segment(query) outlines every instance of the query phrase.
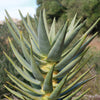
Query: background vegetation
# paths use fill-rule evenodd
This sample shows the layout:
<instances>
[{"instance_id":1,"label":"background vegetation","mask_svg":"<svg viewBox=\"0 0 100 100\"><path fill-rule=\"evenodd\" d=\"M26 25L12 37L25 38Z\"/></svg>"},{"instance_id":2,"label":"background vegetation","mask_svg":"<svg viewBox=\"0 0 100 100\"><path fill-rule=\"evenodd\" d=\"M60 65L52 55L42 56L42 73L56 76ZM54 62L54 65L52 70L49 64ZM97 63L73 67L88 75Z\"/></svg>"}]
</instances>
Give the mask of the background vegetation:
<instances>
[{"instance_id":1,"label":"background vegetation","mask_svg":"<svg viewBox=\"0 0 100 100\"><path fill-rule=\"evenodd\" d=\"M77 17L78 19L82 17L83 17L83 21L85 19L87 19L87 23L86 23L85 27L82 32L86 30L89 26L90 28L90 24L91 26L93 22L94 23L97 19L98 18L100 17L100 0L37 0L37 4L38 6L37 11L37 15L39 15L40 10L45 8L47 13L47 17L50 23L51 21L52 23L52 20L55 16L56 18L56 20L61 22L60 23L65 21L67 19L72 19L75 14L77 13L78 17ZM93 31L93 34L95 31L99 31L100 33L100 22L99 22Z\"/></svg>"}]
</instances>

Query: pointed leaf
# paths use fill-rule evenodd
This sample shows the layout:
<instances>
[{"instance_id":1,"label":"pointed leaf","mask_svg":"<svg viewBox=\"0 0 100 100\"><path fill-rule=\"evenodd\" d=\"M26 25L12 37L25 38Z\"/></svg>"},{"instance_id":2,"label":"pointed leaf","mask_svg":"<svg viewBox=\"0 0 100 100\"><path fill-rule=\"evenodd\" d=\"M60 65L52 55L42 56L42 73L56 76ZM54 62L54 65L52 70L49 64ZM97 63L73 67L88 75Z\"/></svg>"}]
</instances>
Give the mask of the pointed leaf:
<instances>
[{"instance_id":1,"label":"pointed leaf","mask_svg":"<svg viewBox=\"0 0 100 100\"><path fill-rule=\"evenodd\" d=\"M3 86L10 92L21 99L24 100L23 95L18 92L15 91L11 89L5 85ZM13 100L12 98L11 100ZM10 100L10 99L9 98L9 100Z\"/></svg>"},{"instance_id":2,"label":"pointed leaf","mask_svg":"<svg viewBox=\"0 0 100 100\"><path fill-rule=\"evenodd\" d=\"M67 75L66 75L57 86L53 91L49 97L51 99L57 99L59 96L64 85L66 81Z\"/></svg>"},{"instance_id":3,"label":"pointed leaf","mask_svg":"<svg viewBox=\"0 0 100 100\"><path fill-rule=\"evenodd\" d=\"M44 24L46 31L48 37L49 39L49 34L47 22L46 17L45 8L43 11L43 16Z\"/></svg>"},{"instance_id":4,"label":"pointed leaf","mask_svg":"<svg viewBox=\"0 0 100 100\"><path fill-rule=\"evenodd\" d=\"M28 81L34 83L36 85L40 85L41 83L41 82L35 79L31 76L26 75L22 70L22 69L18 67L8 55L4 52L4 53L7 58L11 63L16 70L17 70L20 75Z\"/></svg>"},{"instance_id":5,"label":"pointed leaf","mask_svg":"<svg viewBox=\"0 0 100 100\"><path fill-rule=\"evenodd\" d=\"M72 63L70 63L61 70L58 74L54 76L54 78L58 78L63 76L69 72L81 59L83 55L78 57L74 60L70 62Z\"/></svg>"},{"instance_id":6,"label":"pointed leaf","mask_svg":"<svg viewBox=\"0 0 100 100\"><path fill-rule=\"evenodd\" d=\"M72 31L67 33L65 40L64 47L64 49L67 48L67 47L72 41L78 33L81 28L85 25L86 21L85 21L78 26Z\"/></svg>"},{"instance_id":7,"label":"pointed leaf","mask_svg":"<svg viewBox=\"0 0 100 100\"><path fill-rule=\"evenodd\" d=\"M27 21L28 25L32 31L32 33L35 35L33 36L37 38L37 35L34 30L32 25L31 20L28 12L27 15Z\"/></svg>"},{"instance_id":8,"label":"pointed leaf","mask_svg":"<svg viewBox=\"0 0 100 100\"><path fill-rule=\"evenodd\" d=\"M58 38L61 33L62 30L64 26L62 26L58 31L56 35L52 44L52 47L54 45Z\"/></svg>"},{"instance_id":9,"label":"pointed leaf","mask_svg":"<svg viewBox=\"0 0 100 100\"><path fill-rule=\"evenodd\" d=\"M67 81L70 81L74 76L75 78L75 76L85 65L91 58L93 56L89 56L79 67L80 68L76 68L78 69L74 71L74 72L69 75Z\"/></svg>"},{"instance_id":10,"label":"pointed leaf","mask_svg":"<svg viewBox=\"0 0 100 100\"><path fill-rule=\"evenodd\" d=\"M27 84L20 80L16 77L11 74L6 70L6 71L8 75L13 81L15 83L21 88L25 90L24 91L26 90L26 92L31 91L36 94L38 95L42 95L44 94L40 91L42 90L40 90L33 88Z\"/></svg>"},{"instance_id":11,"label":"pointed leaf","mask_svg":"<svg viewBox=\"0 0 100 100\"><path fill-rule=\"evenodd\" d=\"M50 48L51 48L50 45L47 35L46 30L44 24L43 17L41 13L40 14L38 28L38 38L39 46L42 54L43 52L44 55L48 55Z\"/></svg>"},{"instance_id":12,"label":"pointed leaf","mask_svg":"<svg viewBox=\"0 0 100 100\"><path fill-rule=\"evenodd\" d=\"M54 66L52 66L52 67L48 73L47 74L43 84L43 90L48 93L51 93L53 90L52 79Z\"/></svg>"},{"instance_id":13,"label":"pointed leaf","mask_svg":"<svg viewBox=\"0 0 100 100\"><path fill-rule=\"evenodd\" d=\"M76 13L72 21L71 22L71 23L68 28L68 32L69 31L73 30L75 22L77 15Z\"/></svg>"},{"instance_id":14,"label":"pointed leaf","mask_svg":"<svg viewBox=\"0 0 100 100\"><path fill-rule=\"evenodd\" d=\"M20 45L20 41L18 36L17 36L15 32L9 23L7 18L5 17L6 22L9 30L11 34L17 43Z\"/></svg>"},{"instance_id":15,"label":"pointed leaf","mask_svg":"<svg viewBox=\"0 0 100 100\"><path fill-rule=\"evenodd\" d=\"M29 98L34 100L35 98L35 100L39 98L37 97L32 95L26 92L15 86L8 82L7 81L8 84L17 90L21 93Z\"/></svg>"},{"instance_id":16,"label":"pointed leaf","mask_svg":"<svg viewBox=\"0 0 100 100\"><path fill-rule=\"evenodd\" d=\"M61 91L63 92L60 93L63 93L68 90L72 87L84 77L88 74L87 73L95 66L93 66L84 73L80 76L72 83L68 86L66 86L68 87Z\"/></svg>"},{"instance_id":17,"label":"pointed leaf","mask_svg":"<svg viewBox=\"0 0 100 100\"><path fill-rule=\"evenodd\" d=\"M97 31L93 36L86 41L80 48L79 53L81 53L88 45L97 35L98 33Z\"/></svg>"},{"instance_id":18,"label":"pointed leaf","mask_svg":"<svg viewBox=\"0 0 100 100\"><path fill-rule=\"evenodd\" d=\"M27 48L26 47L23 40L22 32L20 32L20 36L21 48L25 58L28 62L29 64L30 62L30 55Z\"/></svg>"},{"instance_id":19,"label":"pointed leaf","mask_svg":"<svg viewBox=\"0 0 100 100\"><path fill-rule=\"evenodd\" d=\"M19 9L19 13L22 19L24 25L27 31L32 37L32 39L33 39L35 44L38 46L37 41L37 36L36 35L31 29L26 22L20 10Z\"/></svg>"},{"instance_id":20,"label":"pointed leaf","mask_svg":"<svg viewBox=\"0 0 100 100\"><path fill-rule=\"evenodd\" d=\"M63 68L65 65L66 67L67 62L68 64L69 62L75 55L76 54L83 43L86 37L85 35L84 38L71 50L59 63L55 66L55 70L57 70Z\"/></svg>"},{"instance_id":21,"label":"pointed leaf","mask_svg":"<svg viewBox=\"0 0 100 100\"><path fill-rule=\"evenodd\" d=\"M71 94L63 99L64 100L71 100L71 98L77 94L82 88L84 86L81 87L75 91L71 93Z\"/></svg>"},{"instance_id":22,"label":"pointed leaf","mask_svg":"<svg viewBox=\"0 0 100 100\"><path fill-rule=\"evenodd\" d=\"M35 78L40 81L44 81L44 79L41 72L40 72L39 68L36 63L33 57L32 50L31 48L31 64L32 72Z\"/></svg>"},{"instance_id":23,"label":"pointed leaf","mask_svg":"<svg viewBox=\"0 0 100 100\"><path fill-rule=\"evenodd\" d=\"M14 46L11 40L10 41L10 37L9 39L8 37L10 45L14 53L18 60L25 68L31 72L32 72L31 69L31 67L29 63L27 63L27 61L22 57Z\"/></svg>"},{"instance_id":24,"label":"pointed leaf","mask_svg":"<svg viewBox=\"0 0 100 100\"><path fill-rule=\"evenodd\" d=\"M88 89L80 95L73 100L80 100L90 89L91 88Z\"/></svg>"},{"instance_id":25,"label":"pointed leaf","mask_svg":"<svg viewBox=\"0 0 100 100\"><path fill-rule=\"evenodd\" d=\"M54 40L55 36L55 17L53 20L53 23L52 23L49 35L50 39L50 43L52 44Z\"/></svg>"},{"instance_id":26,"label":"pointed leaf","mask_svg":"<svg viewBox=\"0 0 100 100\"><path fill-rule=\"evenodd\" d=\"M66 22L63 29L62 30L62 31L57 40L51 49L48 55L48 56L47 60L51 61L55 61L59 60L62 53L62 49L64 42L64 38L65 40L67 26L67 22Z\"/></svg>"}]
</instances>

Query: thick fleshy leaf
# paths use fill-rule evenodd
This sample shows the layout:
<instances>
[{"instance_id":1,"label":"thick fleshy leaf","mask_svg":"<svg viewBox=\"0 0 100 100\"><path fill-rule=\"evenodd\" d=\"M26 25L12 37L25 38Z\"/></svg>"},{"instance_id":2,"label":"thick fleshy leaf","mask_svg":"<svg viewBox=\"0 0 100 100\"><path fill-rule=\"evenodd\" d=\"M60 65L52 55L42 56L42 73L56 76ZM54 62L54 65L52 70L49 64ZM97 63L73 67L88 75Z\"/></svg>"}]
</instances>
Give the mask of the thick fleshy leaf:
<instances>
[{"instance_id":1,"label":"thick fleshy leaf","mask_svg":"<svg viewBox=\"0 0 100 100\"><path fill-rule=\"evenodd\" d=\"M34 15L35 26L37 30L38 28L38 19L36 15ZM37 35L38 35L38 34L37 33Z\"/></svg>"},{"instance_id":2,"label":"thick fleshy leaf","mask_svg":"<svg viewBox=\"0 0 100 100\"><path fill-rule=\"evenodd\" d=\"M96 76L92 77L83 81L80 82L76 84L69 89L60 95L66 95L67 93L71 93L71 91L73 91L85 84L95 78L95 77Z\"/></svg>"},{"instance_id":3,"label":"thick fleshy leaf","mask_svg":"<svg viewBox=\"0 0 100 100\"><path fill-rule=\"evenodd\" d=\"M11 74L6 70L7 73L11 80L22 89L27 92L31 91L31 92L36 94L39 95L44 95L44 93L42 93L42 91L38 89L36 89L30 86L24 82L20 80L16 77Z\"/></svg>"},{"instance_id":4,"label":"thick fleshy leaf","mask_svg":"<svg viewBox=\"0 0 100 100\"><path fill-rule=\"evenodd\" d=\"M65 65L66 67L66 64L70 63L69 62L75 55L76 54L83 43L86 37L85 35L82 40L68 53L55 67L55 71L56 70L62 69Z\"/></svg>"},{"instance_id":5,"label":"thick fleshy leaf","mask_svg":"<svg viewBox=\"0 0 100 100\"><path fill-rule=\"evenodd\" d=\"M30 40L32 47L33 52L34 52L39 56L42 58L43 55L41 53L39 49L34 42L31 36L29 35Z\"/></svg>"},{"instance_id":6,"label":"thick fleshy leaf","mask_svg":"<svg viewBox=\"0 0 100 100\"><path fill-rule=\"evenodd\" d=\"M48 55L50 48L51 48L50 45L46 31L44 24L43 17L44 16L40 13L39 21L38 26L38 37L39 47L41 51L42 54L47 55Z\"/></svg>"},{"instance_id":7,"label":"thick fleshy leaf","mask_svg":"<svg viewBox=\"0 0 100 100\"><path fill-rule=\"evenodd\" d=\"M66 75L60 82L53 91L49 97L51 99L57 99L59 96L64 85L66 81L68 75Z\"/></svg>"},{"instance_id":8,"label":"thick fleshy leaf","mask_svg":"<svg viewBox=\"0 0 100 100\"><path fill-rule=\"evenodd\" d=\"M76 84L84 77L88 74L88 72L95 66L93 66L84 73L80 76L73 82L68 86L66 87L68 88L63 89L61 93L63 93L70 89L71 88ZM75 88L78 87L77 85Z\"/></svg>"},{"instance_id":9,"label":"thick fleshy leaf","mask_svg":"<svg viewBox=\"0 0 100 100\"><path fill-rule=\"evenodd\" d=\"M64 44L64 49L67 48L67 47L72 41L78 33L81 28L85 25L86 21L85 21L78 26L72 31L67 33Z\"/></svg>"},{"instance_id":10,"label":"thick fleshy leaf","mask_svg":"<svg viewBox=\"0 0 100 100\"><path fill-rule=\"evenodd\" d=\"M28 62L29 64L30 62L30 55L27 48L26 47L24 43L23 36L22 37L22 32L20 32L20 38L21 48L25 58Z\"/></svg>"},{"instance_id":11,"label":"thick fleshy leaf","mask_svg":"<svg viewBox=\"0 0 100 100\"><path fill-rule=\"evenodd\" d=\"M100 20L100 18L98 18L96 22L86 31L85 35L88 35L93 29Z\"/></svg>"},{"instance_id":12,"label":"thick fleshy leaf","mask_svg":"<svg viewBox=\"0 0 100 100\"><path fill-rule=\"evenodd\" d=\"M14 100L6 95L4 95L5 98L9 100ZM7 88L6 87L6 89L7 89Z\"/></svg>"},{"instance_id":13,"label":"thick fleshy leaf","mask_svg":"<svg viewBox=\"0 0 100 100\"><path fill-rule=\"evenodd\" d=\"M19 35L20 32L16 25L15 24L7 11L6 9L5 11L7 16L12 26L19 37L20 37L20 33Z\"/></svg>"},{"instance_id":14,"label":"thick fleshy leaf","mask_svg":"<svg viewBox=\"0 0 100 100\"><path fill-rule=\"evenodd\" d=\"M15 91L11 89L5 85L3 86L10 92L21 99L24 100L23 95L18 92ZM12 99L7 99L10 100L14 100Z\"/></svg>"},{"instance_id":15,"label":"thick fleshy leaf","mask_svg":"<svg viewBox=\"0 0 100 100\"><path fill-rule=\"evenodd\" d=\"M31 70L31 66L30 65L20 54L14 46L11 40L10 39L9 37L8 40L9 38L9 42L14 53L18 60L25 68L31 72L33 72Z\"/></svg>"},{"instance_id":16,"label":"thick fleshy leaf","mask_svg":"<svg viewBox=\"0 0 100 100\"><path fill-rule=\"evenodd\" d=\"M77 69L78 70L73 71L68 77L67 81L70 81L74 76L75 78L76 73L77 75L78 73L85 65L86 63L87 65L87 63L91 58L93 56L90 56L80 65L79 66Z\"/></svg>"},{"instance_id":17,"label":"thick fleshy leaf","mask_svg":"<svg viewBox=\"0 0 100 100\"><path fill-rule=\"evenodd\" d=\"M82 57L84 54L83 55L78 57L74 60L72 61L66 66L57 74L53 77L56 78L62 77L66 74L70 72L71 68L72 70L74 66L75 68L75 66L82 58Z\"/></svg>"},{"instance_id":18,"label":"thick fleshy leaf","mask_svg":"<svg viewBox=\"0 0 100 100\"><path fill-rule=\"evenodd\" d=\"M82 88L84 86L81 87L75 91L73 92L71 92L73 93L63 99L64 100L71 100L71 98L77 94Z\"/></svg>"},{"instance_id":19,"label":"thick fleshy leaf","mask_svg":"<svg viewBox=\"0 0 100 100\"><path fill-rule=\"evenodd\" d=\"M31 76L26 75L22 70L21 68L17 66L9 56L4 52L4 53L7 58L11 63L13 66L23 78L30 82L31 82L36 85L40 85L41 83L41 82L35 79Z\"/></svg>"},{"instance_id":20,"label":"thick fleshy leaf","mask_svg":"<svg viewBox=\"0 0 100 100\"><path fill-rule=\"evenodd\" d=\"M91 88L88 89L80 95L73 100L80 100L90 89Z\"/></svg>"},{"instance_id":21,"label":"thick fleshy leaf","mask_svg":"<svg viewBox=\"0 0 100 100\"><path fill-rule=\"evenodd\" d=\"M47 62L43 60L40 59L34 55L33 56L38 66L39 65L43 65L47 64Z\"/></svg>"},{"instance_id":22,"label":"thick fleshy leaf","mask_svg":"<svg viewBox=\"0 0 100 100\"><path fill-rule=\"evenodd\" d=\"M82 17L75 23L74 28L78 27L76 26L79 25L80 21L81 23Z\"/></svg>"},{"instance_id":23,"label":"thick fleshy leaf","mask_svg":"<svg viewBox=\"0 0 100 100\"><path fill-rule=\"evenodd\" d=\"M57 39L61 33L62 30L64 26L62 26L58 31L56 35L52 44L52 47L54 45L57 40Z\"/></svg>"},{"instance_id":24,"label":"thick fleshy leaf","mask_svg":"<svg viewBox=\"0 0 100 100\"><path fill-rule=\"evenodd\" d=\"M27 31L32 37L34 41L36 44L36 46L37 44L38 46L37 41L38 40L36 35L34 32L35 31L32 31L28 24L26 22L20 10L19 9L19 13L22 19L24 25Z\"/></svg>"},{"instance_id":25,"label":"thick fleshy leaf","mask_svg":"<svg viewBox=\"0 0 100 100\"><path fill-rule=\"evenodd\" d=\"M38 97L32 95L26 92L15 86L8 82L7 83L18 91L22 94L28 97L29 98L35 100L33 99L38 100Z\"/></svg>"},{"instance_id":26,"label":"thick fleshy leaf","mask_svg":"<svg viewBox=\"0 0 100 100\"><path fill-rule=\"evenodd\" d=\"M87 30L84 34L75 44L76 45L84 36L85 35L89 35L90 33L100 20L100 18L98 18L96 22Z\"/></svg>"},{"instance_id":27,"label":"thick fleshy leaf","mask_svg":"<svg viewBox=\"0 0 100 100\"><path fill-rule=\"evenodd\" d=\"M55 18L54 18L52 23L49 35L51 45L53 43L55 36Z\"/></svg>"},{"instance_id":28,"label":"thick fleshy leaf","mask_svg":"<svg viewBox=\"0 0 100 100\"><path fill-rule=\"evenodd\" d=\"M54 66L52 66L50 70L47 74L43 84L43 90L46 92L51 93L53 90L52 79Z\"/></svg>"},{"instance_id":29,"label":"thick fleshy leaf","mask_svg":"<svg viewBox=\"0 0 100 100\"><path fill-rule=\"evenodd\" d=\"M97 31L93 36L86 41L80 48L79 53L81 53L88 45L97 35L98 33Z\"/></svg>"},{"instance_id":30,"label":"thick fleshy leaf","mask_svg":"<svg viewBox=\"0 0 100 100\"><path fill-rule=\"evenodd\" d=\"M74 28L75 21L77 16L77 15L76 13L70 24L68 28L68 31L72 31Z\"/></svg>"},{"instance_id":31,"label":"thick fleshy leaf","mask_svg":"<svg viewBox=\"0 0 100 100\"><path fill-rule=\"evenodd\" d=\"M20 31L11 18L6 9L5 11L10 22L14 30L17 34L20 38ZM24 41L25 43L28 47L29 49L30 45L28 41L27 41L25 37L24 36Z\"/></svg>"},{"instance_id":32,"label":"thick fleshy leaf","mask_svg":"<svg viewBox=\"0 0 100 100\"><path fill-rule=\"evenodd\" d=\"M36 79L40 81L44 81L44 78L43 78L42 74L39 69L39 65L38 67L33 57L32 50L31 48L31 57L30 58L31 62L31 66L33 75Z\"/></svg>"},{"instance_id":33,"label":"thick fleshy leaf","mask_svg":"<svg viewBox=\"0 0 100 100\"><path fill-rule=\"evenodd\" d=\"M33 40L34 45L38 48L39 48L38 44L37 40L38 41L36 34L34 33L33 32L26 22L20 10L19 9L19 13L22 19L24 25L27 31L32 38Z\"/></svg>"},{"instance_id":34,"label":"thick fleshy leaf","mask_svg":"<svg viewBox=\"0 0 100 100\"><path fill-rule=\"evenodd\" d=\"M46 32L49 39L49 33L48 26L46 18L45 8L43 11L43 16L44 24L46 31Z\"/></svg>"},{"instance_id":35,"label":"thick fleshy leaf","mask_svg":"<svg viewBox=\"0 0 100 100\"><path fill-rule=\"evenodd\" d=\"M61 33L53 46L50 51L48 55L48 56L47 60L52 61L56 61L60 59L62 53L62 49L64 42L64 41L66 34L67 26L68 22L66 22L63 28Z\"/></svg>"},{"instance_id":36,"label":"thick fleshy leaf","mask_svg":"<svg viewBox=\"0 0 100 100\"><path fill-rule=\"evenodd\" d=\"M32 33L36 34L33 36L36 36L37 39L37 35L34 30L32 25L31 20L28 12L27 14L27 23L30 28L32 32Z\"/></svg>"},{"instance_id":37,"label":"thick fleshy leaf","mask_svg":"<svg viewBox=\"0 0 100 100\"><path fill-rule=\"evenodd\" d=\"M6 22L9 30L15 41L20 45L20 41L18 36L17 36L15 32L9 23L7 18L5 17Z\"/></svg>"}]
</instances>

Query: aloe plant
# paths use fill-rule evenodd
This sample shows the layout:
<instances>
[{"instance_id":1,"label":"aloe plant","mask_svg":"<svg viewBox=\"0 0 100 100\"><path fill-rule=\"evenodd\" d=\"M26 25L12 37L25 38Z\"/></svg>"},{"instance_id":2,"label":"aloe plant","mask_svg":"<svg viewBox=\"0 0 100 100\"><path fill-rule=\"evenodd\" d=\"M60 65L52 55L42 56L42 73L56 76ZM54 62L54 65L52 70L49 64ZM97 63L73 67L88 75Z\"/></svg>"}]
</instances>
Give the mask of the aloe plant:
<instances>
[{"instance_id":1,"label":"aloe plant","mask_svg":"<svg viewBox=\"0 0 100 100\"><path fill-rule=\"evenodd\" d=\"M6 17L6 22L9 29L14 39L22 50L23 55L20 54L14 45L10 38L8 38L9 40L10 45L14 54L21 65L19 67L4 51L4 53L7 58L11 63L18 73L22 76L24 80L23 81L19 79L15 76L13 75L5 69L9 78L17 85L10 84L12 83L6 82L13 88L9 88L9 86L5 85L4 85L6 89L16 96L22 100L70 100L82 89L83 85L94 78L96 76L92 76L87 79L83 79L89 72L94 66L90 68L76 79L75 78L73 82L71 82L72 80L77 74L87 63L92 56L88 57L85 61L81 61L83 57L89 49L87 46L97 35L97 31L92 37L88 38L88 35L98 22L100 19L97 20L83 35L79 40L78 39L74 45L70 48L68 48L69 45L73 40L78 33L81 28L85 25L86 21L79 23L81 22L80 18L75 24L76 16L76 14L70 24L67 20L64 25L62 25L59 29L57 33L56 34L55 27L55 22L56 24L55 17L49 31L48 27L45 13L44 9L40 14L39 19L36 17L34 18L36 23L37 32L35 32L31 22L30 19L29 14L27 14L27 22L24 18L21 12L19 10L19 13L22 19L24 25L26 29L29 36L29 41L24 37L24 33L18 29L16 25L15 25L7 11L6 12L8 19ZM87 89L87 90L83 92L84 93L80 95L74 100L79 100L83 95L89 91L89 89ZM9 96L4 96L10 100L12 100Z\"/></svg>"}]
</instances>

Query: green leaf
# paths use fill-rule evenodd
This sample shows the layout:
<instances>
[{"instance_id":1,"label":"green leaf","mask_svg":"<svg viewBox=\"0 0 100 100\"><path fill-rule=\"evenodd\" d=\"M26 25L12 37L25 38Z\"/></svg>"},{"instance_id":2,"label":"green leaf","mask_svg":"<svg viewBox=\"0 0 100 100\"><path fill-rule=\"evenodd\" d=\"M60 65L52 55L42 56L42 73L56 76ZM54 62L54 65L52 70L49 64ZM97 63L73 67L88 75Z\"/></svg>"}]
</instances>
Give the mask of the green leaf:
<instances>
[{"instance_id":1,"label":"green leaf","mask_svg":"<svg viewBox=\"0 0 100 100\"><path fill-rule=\"evenodd\" d=\"M94 66L93 66L84 73L80 76L73 82L68 86L66 86L68 87L61 91L63 92L60 93L63 93L68 90L72 87L84 77L88 74L88 73Z\"/></svg>"},{"instance_id":2,"label":"green leaf","mask_svg":"<svg viewBox=\"0 0 100 100\"><path fill-rule=\"evenodd\" d=\"M7 18L5 17L6 22L9 30L11 34L17 43L20 45L20 41L19 37L18 37L13 29L9 23Z\"/></svg>"},{"instance_id":3,"label":"green leaf","mask_svg":"<svg viewBox=\"0 0 100 100\"><path fill-rule=\"evenodd\" d=\"M27 23L30 28L30 29L34 35L34 37L36 37L37 39L37 34L35 32L32 25L31 20L28 12L27 14Z\"/></svg>"},{"instance_id":4,"label":"green leaf","mask_svg":"<svg viewBox=\"0 0 100 100\"><path fill-rule=\"evenodd\" d=\"M20 31L15 24L8 13L6 9L5 11L10 22L14 30L17 34L20 38ZM29 43L25 38L24 36L24 41L25 43L28 47L29 49L30 45Z\"/></svg>"},{"instance_id":5,"label":"green leaf","mask_svg":"<svg viewBox=\"0 0 100 100\"><path fill-rule=\"evenodd\" d=\"M73 100L80 100L90 89L91 88L88 89L80 95Z\"/></svg>"},{"instance_id":6,"label":"green leaf","mask_svg":"<svg viewBox=\"0 0 100 100\"><path fill-rule=\"evenodd\" d=\"M64 67L65 66L67 66L65 65L69 63L69 62L75 55L76 54L83 43L86 37L85 35L80 42L66 55L55 67L55 70L58 70Z\"/></svg>"},{"instance_id":7,"label":"green leaf","mask_svg":"<svg viewBox=\"0 0 100 100\"><path fill-rule=\"evenodd\" d=\"M66 22L62 30L62 31L57 40L51 49L48 55L48 56L47 60L52 61L58 61L60 58L62 53L62 49L64 42L64 40L66 35L67 25L69 23Z\"/></svg>"},{"instance_id":8,"label":"green leaf","mask_svg":"<svg viewBox=\"0 0 100 100\"><path fill-rule=\"evenodd\" d=\"M66 79L68 75L66 75L60 82L53 91L49 97L51 99L57 99L59 96L64 85L66 81Z\"/></svg>"},{"instance_id":9,"label":"green leaf","mask_svg":"<svg viewBox=\"0 0 100 100\"><path fill-rule=\"evenodd\" d=\"M56 78L62 77L69 72L70 72L70 70L74 68L77 63L81 60L83 55L76 58L76 59L72 61L66 66L57 74L53 77Z\"/></svg>"},{"instance_id":10,"label":"green leaf","mask_svg":"<svg viewBox=\"0 0 100 100\"><path fill-rule=\"evenodd\" d=\"M48 93L51 93L53 90L52 79L54 66L52 66L50 70L47 74L43 84L43 90Z\"/></svg>"},{"instance_id":11,"label":"green leaf","mask_svg":"<svg viewBox=\"0 0 100 100\"><path fill-rule=\"evenodd\" d=\"M44 24L46 31L48 37L49 39L49 34L47 21L46 18L45 8L43 11L43 16Z\"/></svg>"},{"instance_id":12,"label":"green leaf","mask_svg":"<svg viewBox=\"0 0 100 100\"><path fill-rule=\"evenodd\" d=\"M44 94L41 90L37 89L34 88L30 86L24 82L20 80L16 77L11 74L6 70L7 73L11 80L15 83L17 84L15 85L17 85L22 89L27 92L31 91L31 92L36 94L39 95L44 95Z\"/></svg>"},{"instance_id":13,"label":"green leaf","mask_svg":"<svg viewBox=\"0 0 100 100\"><path fill-rule=\"evenodd\" d=\"M18 60L25 68L31 72L32 72L31 69L31 67L29 63L22 57L14 46L11 40L10 41L10 37L9 39L8 37L10 45L14 53Z\"/></svg>"},{"instance_id":14,"label":"green leaf","mask_svg":"<svg viewBox=\"0 0 100 100\"><path fill-rule=\"evenodd\" d=\"M35 44L36 42L36 46L37 44L38 46L37 41L38 40L36 35L34 32L34 31L31 30L31 29L26 22L20 10L19 9L19 13L22 19L24 25L27 31L32 37L34 41Z\"/></svg>"},{"instance_id":15,"label":"green leaf","mask_svg":"<svg viewBox=\"0 0 100 100\"><path fill-rule=\"evenodd\" d=\"M20 36L21 48L25 58L28 62L29 64L30 62L30 55L27 48L26 47L24 43L23 37L21 32L20 31Z\"/></svg>"},{"instance_id":16,"label":"green leaf","mask_svg":"<svg viewBox=\"0 0 100 100\"><path fill-rule=\"evenodd\" d=\"M88 45L97 35L98 33L97 31L93 36L86 41L80 48L79 52L82 52Z\"/></svg>"},{"instance_id":17,"label":"green leaf","mask_svg":"<svg viewBox=\"0 0 100 100\"><path fill-rule=\"evenodd\" d=\"M34 45L34 42L31 36L29 35L30 40L32 47L33 52L34 52L39 56L40 56L41 59L43 56L40 51L38 47L37 47L35 43Z\"/></svg>"},{"instance_id":18,"label":"green leaf","mask_svg":"<svg viewBox=\"0 0 100 100\"><path fill-rule=\"evenodd\" d=\"M10 92L21 99L24 100L23 95L18 92L15 91L11 89L5 85L3 86ZM12 100L14 99L10 99L8 100Z\"/></svg>"},{"instance_id":19,"label":"green leaf","mask_svg":"<svg viewBox=\"0 0 100 100\"><path fill-rule=\"evenodd\" d=\"M6 9L5 11L7 16L12 26L19 37L20 37L20 33L19 35L20 32L18 28L17 27L8 13Z\"/></svg>"},{"instance_id":20,"label":"green leaf","mask_svg":"<svg viewBox=\"0 0 100 100\"><path fill-rule=\"evenodd\" d=\"M20 75L28 81L34 83L36 85L40 85L41 83L41 82L33 78L32 76L26 75L27 74L23 72L21 68L18 67L8 55L4 52L4 53L7 58L11 63L16 70L17 70Z\"/></svg>"},{"instance_id":21,"label":"green leaf","mask_svg":"<svg viewBox=\"0 0 100 100\"><path fill-rule=\"evenodd\" d=\"M85 21L79 25L72 31L67 33L64 44L64 49L68 47L68 46L72 41L78 33L81 28L85 25L86 21Z\"/></svg>"},{"instance_id":22,"label":"green leaf","mask_svg":"<svg viewBox=\"0 0 100 100\"><path fill-rule=\"evenodd\" d=\"M37 30L38 28L38 20L37 16L34 15L35 26Z\"/></svg>"},{"instance_id":23,"label":"green leaf","mask_svg":"<svg viewBox=\"0 0 100 100\"><path fill-rule=\"evenodd\" d=\"M51 48L50 45L46 31L44 24L43 17L40 11L39 23L38 26L38 37L39 47L41 51L42 54L47 55L48 55L50 48Z\"/></svg>"},{"instance_id":24,"label":"green leaf","mask_svg":"<svg viewBox=\"0 0 100 100\"><path fill-rule=\"evenodd\" d=\"M62 30L64 26L63 26L58 30L57 34L56 34L52 44L52 47L54 45L58 38L61 33Z\"/></svg>"},{"instance_id":25,"label":"green leaf","mask_svg":"<svg viewBox=\"0 0 100 100\"><path fill-rule=\"evenodd\" d=\"M36 99L38 100L39 98L28 93L15 86L8 82L7 81L8 84L17 90L21 93L29 98L35 100L33 99L37 100Z\"/></svg>"},{"instance_id":26,"label":"green leaf","mask_svg":"<svg viewBox=\"0 0 100 100\"><path fill-rule=\"evenodd\" d=\"M77 14L75 14L75 15L68 28L68 31L70 31L74 29L75 19L76 21Z\"/></svg>"},{"instance_id":27,"label":"green leaf","mask_svg":"<svg viewBox=\"0 0 100 100\"><path fill-rule=\"evenodd\" d=\"M80 88L73 92L68 96L63 99L64 100L71 100L71 98L77 94L82 88L83 86L80 87Z\"/></svg>"},{"instance_id":28,"label":"green leaf","mask_svg":"<svg viewBox=\"0 0 100 100\"><path fill-rule=\"evenodd\" d=\"M89 56L80 66L79 64L79 68L78 68L73 72L69 75L67 81L70 81L74 76L75 78L76 73L77 75L78 73L85 65L91 58L93 56Z\"/></svg>"},{"instance_id":29,"label":"green leaf","mask_svg":"<svg viewBox=\"0 0 100 100\"><path fill-rule=\"evenodd\" d=\"M9 100L14 100L6 95L3 96ZM6 89L7 89L7 88L6 87Z\"/></svg>"},{"instance_id":30,"label":"green leaf","mask_svg":"<svg viewBox=\"0 0 100 100\"><path fill-rule=\"evenodd\" d=\"M74 27L75 29L80 22L81 22L82 18L82 17L75 23Z\"/></svg>"},{"instance_id":31,"label":"green leaf","mask_svg":"<svg viewBox=\"0 0 100 100\"><path fill-rule=\"evenodd\" d=\"M93 29L100 20L100 18L98 18L96 22L88 29L84 35L88 35Z\"/></svg>"},{"instance_id":32,"label":"green leaf","mask_svg":"<svg viewBox=\"0 0 100 100\"><path fill-rule=\"evenodd\" d=\"M52 23L49 35L50 39L50 43L52 44L54 40L55 36L55 18L54 18Z\"/></svg>"},{"instance_id":33,"label":"green leaf","mask_svg":"<svg viewBox=\"0 0 100 100\"><path fill-rule=\"evenodd\" d=\"M38 48L39 48L37 41L38 41L36 34L34 33L33 32L26 22L20 10L19 9L19 13L22 19L24 25L27 31L32 38L33 40L34 45Z\"/></svg>"},{"instance_id":34,"label":"green leaf","mask_svg":"<svg viewBox=\"0 0 100 100\"><path fill-rule=\"evenodd\" d=\"M44 79L41 72L40 73L39 66L38 67L33 57L32 50L31 48L31 59L30 57L31 62L31 66L33 75L36 79L40 81L44 81Z\"/></svg>"}]
</instances>

